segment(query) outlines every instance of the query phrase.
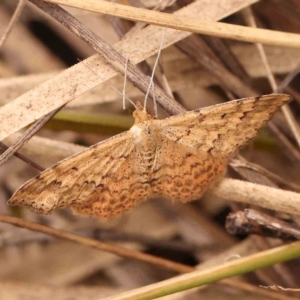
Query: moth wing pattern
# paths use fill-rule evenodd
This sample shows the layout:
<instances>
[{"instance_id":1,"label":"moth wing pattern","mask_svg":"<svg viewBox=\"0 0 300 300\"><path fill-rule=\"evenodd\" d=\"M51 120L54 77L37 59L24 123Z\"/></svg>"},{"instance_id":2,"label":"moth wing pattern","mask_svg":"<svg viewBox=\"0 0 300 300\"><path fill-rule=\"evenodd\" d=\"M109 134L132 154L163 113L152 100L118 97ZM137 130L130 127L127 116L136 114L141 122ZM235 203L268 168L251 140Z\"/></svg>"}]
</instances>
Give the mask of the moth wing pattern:
<instances>
[{"instance_id":1,"label":"moth wing pattern","mask_svg":"<svg viewBox=\"0 0 300 300\"><path fill-rule=\"evenodd\" d=\"M138 202L147 199L147 189L142 189L142 178L134 163L135 159L134 143L132 141L132 135L130 131L127 131L95 145L73 156L66 158L55 165L47 169L34 178L27 182L20 188L16 191L9 201L10 205L22 205L39 214L48 214L55 209L69 207L73 208L75 212L85 215L102 217L107 218L117 215L124 211L129 209ZM114 180L114 184L110 183Z\"/></svg>"},{"instance_id":2,"label":"moth wing pattern","mask_svg":"<svg viewBox=\"0 0 300 300\"><path fill-rule=\"evenodd\" d=\"M169 139L190 147L196 148L205 152L211 152L214 156L225 155L228 157L232 157L249 141L255 137L259 129L265 125L265 124L280 107L290 101L291 96L283 94L272 94L264 96L245 98L195 110L178 116L171 117L161 121L163 126L162 133Z\"/></svg>"}]
</instances>

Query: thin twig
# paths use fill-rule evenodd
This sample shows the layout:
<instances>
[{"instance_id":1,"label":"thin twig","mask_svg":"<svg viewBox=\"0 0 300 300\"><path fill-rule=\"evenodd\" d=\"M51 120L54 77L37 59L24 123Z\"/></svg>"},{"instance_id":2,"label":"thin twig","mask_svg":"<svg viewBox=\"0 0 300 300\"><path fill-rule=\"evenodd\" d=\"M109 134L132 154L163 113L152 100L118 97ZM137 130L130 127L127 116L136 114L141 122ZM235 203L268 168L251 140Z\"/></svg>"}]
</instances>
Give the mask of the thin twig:
<instances>
[{"instance_id":1,"label":"thin twig","mask_svg":"<svg viewBox=\"0 0 300 300\"><path fill-rule=\"evenodd\" d=\"M275 238L281 239L285 241L291 241L300 240L300 227L295 224L291 224L267 214L251 209L246 209L243 211L239 211L231 213L226 217L226 221L225 225L226 229L230 234L234 235L249 234L253 234Z\"/></svg>"},{"instance_id":2,"label":"thin twig","mask_svg":"<svg viewBox=\"0 0 300 300\"><path fill-rule=\"evenodd\" d=\"M283 87L283 88L287 93L291 95L294 100L300 104L300 93L290 86L285 86L284 88L282 84L281 86L281 82L279 85L280 90L282 86Z\"/></svg>"},{"instance_id":3,"label":"thin twig","mask_svg":"<svg viewBox=\"0 0 300 300\"><path fill-rule=\"evenodd\" d=\"M239 280L224 279L218 283L226 285L230 287L242 289L243 291L247 291L251 293L252 295L255 294L263 296L267 298L268 299L287 300L297 300L298 298L290 296L291 295L286 295L278 293L268 294L264 294L262 291L262 289L255 285L250 284L243 282Z\"/></svg>"},{"instance_id":4,"label":"thin twig","mask_svg":"<svg viewBox=\"0 0 300 300\"><path fill-rule=\"evenodd\" d=\"M245 169L254 171L263 175L267 177L280 184L284 185L297 191L300 192L300 185L295 183L284 180L284 179L270 171L256 164L248 162L248 161L241 156L239 156L238 159L232 159L230 162L230 166L234 168L245 168Z\"/></svg>"},{"instance_id":5,"label":"thin twig","mask_svg":"<svg viewBox=\"0 0 300 300\"><path fill-rule=\"evenodd\" d=\"M291 71L279 85L276 90L276 93L281 93L293 80L300 72L300 64L298 64L295 68L295 69Z\"/></svg>"},{"instance_id":6,"label":"thin twig","mask_svg":"<svg viewBox=\"0 0 300 300\"><path fill-rule=\"evenodd\" d=\"M28 142L30 138L38 132L56 113L64 107L62 106L61 106L46 115L33 124L18 140L1 155L0 156L0 167L12 156L26 143Z\"/></svg>"},{"instance_id":7,"label":"thin twig","mask_svg":"<svg viewBox=\"0 0 300 300\"><path fill-rule=\"evenodd\" d=\"M17 157L33 167L39 170L40 171L44 171L45 169L38 164L33 161L25 156L17 152L16 151L13 155ZM0 142L0 147L5 150L7 150L10 148L4 144L5 143Z\"/></svg>"},{"instance_id":8,"label":"thin twig","mask_svg":"<svg viewBox=\"0 0 300 300\"><path fill-rule=\"evenodd\" d=\"M98 250L105 251L124 257L128 258L135 259L146 262L165 268L172 270L176 272L184 273L189 272L195 270L192 267L160 258L147 254L137 251L132 250L116 245L105 243L71 233L65 231L52 228L47 226L6 215L0 214L0 222L8 223L20 227L50 235L58 238L67 240L93 248Z\"/></svg>"},{"instance_id":9,"label":"thin twig","mask_svg":"<svg viewBox=\"0 0 300 300\"><path fill-rule=\"evenodd\" d=\"M291 159L292 161L296 160L296 161L300 162L300 152L279 129L274 123L275 122L270 121L269 123L268 121L268 128L274 133L274 137L278 140L283 147L287 154L287 158Z\"/></svg>"},{"instance_id":10,"label":"thin twig","mask_svg":"<svg viewBox=\"0 0 300 300\"><path fill-rule=\"evenodd\" d=\"M6 40L13 27L16 23L21 13L26 2L26 0L19 0L18 4L12 17L5 31L0 40L0 50Z\"/></svg>"},{"instance_id":11,"label":"thin twig","mask_svg":"<svg viewBox=\"0 0 300 300\"><path fill-rule=\"evenodd\" d=\"M277 291L293 292L300 292L300 289L294 288L287 288L280 286L276 285L268 286L258 285L262 288L269 289Z\"/></svg>"}]
</instances>

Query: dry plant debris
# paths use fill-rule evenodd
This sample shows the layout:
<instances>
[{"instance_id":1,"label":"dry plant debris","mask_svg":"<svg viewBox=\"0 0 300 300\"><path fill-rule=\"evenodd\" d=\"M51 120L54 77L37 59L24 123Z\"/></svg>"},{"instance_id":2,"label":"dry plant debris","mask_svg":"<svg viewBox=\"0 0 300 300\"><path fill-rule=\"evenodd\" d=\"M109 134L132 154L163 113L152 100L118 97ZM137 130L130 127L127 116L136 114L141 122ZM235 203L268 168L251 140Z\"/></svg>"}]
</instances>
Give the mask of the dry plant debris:
<instances>
[{"instance_id":1,"label":"dry plant debris","mask_svg":"<svg viewBox=\"0 0 300 300\"><path fill-rule=\"evenodd\" d=\"M235 297L246 299L296 299L292 291L297 291L297 266L283 262L299 257L300 249L299 241L291 244L261 236L232 237L224 230L225 216L229 210L236 212L251 206L263 213L272 216L272 225L284 221L299 223L300 205L299 187L298 108L300 102L297 73L300 57L298 19L300 7L297 1L220 0L216 1L199 0L155 1L121 0L114 3L91 0L12 1L4 0L0 8L0 32L1 36L0 85L0 140L12 147L9 154L19 149L19 156L31 165L11 157L0 168L0 266L0 297L18 299L24 297L90 299L103 299L111 294L113 299L149 299L167 295L171 298L231 299ZM128 117L132 108L122 111L122 96L111 89L110 85L122 90L124 69L125 63L129 58L127 74L128 83L127 94L135 103L142 100L149 84L148 76L165 29L148 23L167 25L159 69L155 75L155 86L149 90L150 98L155 97L159 105L159 120L144 116L144 110L134 112L136 123L129 131L106 141L107 133L115 131L116 124L129 129ZM32 168L36 163L49 169L22 187L10 201L17 204L24 199L42 214L72 203L71 184L78 177L87 186L71 206L81 213L105 217L123 214L118 218L104 223L71 214L66 210L38 217L25 209L11 209L6 203L13 193L27 180L38 173ZM127 164L117 175L118 184L109 183L111 194L118 194L118 201L130 195L119 190L124 186L131 189L129 202L119 209L100 204L99 196L112 200L109 195L90 188L112 179L111 164L116 168L121 163L120 158ZM282 92L292 95L295 100L280 113L275 114L268 126L242 154L246 159L229 160L290 97L283 95L267 95L255 101L257 96L274 92L284 82ZM162 158L169 158L167 167L172 170L172 178L167 178L163 162L157 173L152 168L153 150L141 157L138 150L146 141L153 141ZM37 129L46 120L44 116L65 105L58 119L51 120L45 130L27 132L25 146L23 132L17 132L38 120ZM125 215L125 210L148 197L157 194L184 201L198 198L206 191L201 200L185 204L159 199L145 202ZM186 169L190 173L192 164L198 167L199 179L191 179L191 190L187 189ZM158 181L156 186L143 181L140 169L149 167L147 177ZM224 279L217 284L195 291L190 288ZM100 116L110 113L110 118L99 123L89 116ZM86 158L91 154L96 158L97 173ZM227 278L252 271L252 276L245 275L237 282ZM258 286L290 287L283 292L278 289L263 289ZM109 167L106 180L102 171L104 164ZM247 98L233 102L219 103L242 97ZM114 158L111 162L102 159L104 155ZM227 178L221 179L229 163ZM153 111L152 101L148 101L148 110ZM134 181L140 184L133 188L128 185ZM103 127L96 136L94 127ZM175 273L191 272L174 278ZM50 166L63 159L55 169ZM258 43L259 51L249 42ZM65 4L66 11L55 4ZM120 182L126 173L129 180ZM167 192L163 187L166 183L170 186ZM167 114L178 115L166 119ZM183 185L177 191L174 185ZM72 168L79 176L70 173ZM133 140L140 140L139 147Z\"/></svg>"}]
</instances>

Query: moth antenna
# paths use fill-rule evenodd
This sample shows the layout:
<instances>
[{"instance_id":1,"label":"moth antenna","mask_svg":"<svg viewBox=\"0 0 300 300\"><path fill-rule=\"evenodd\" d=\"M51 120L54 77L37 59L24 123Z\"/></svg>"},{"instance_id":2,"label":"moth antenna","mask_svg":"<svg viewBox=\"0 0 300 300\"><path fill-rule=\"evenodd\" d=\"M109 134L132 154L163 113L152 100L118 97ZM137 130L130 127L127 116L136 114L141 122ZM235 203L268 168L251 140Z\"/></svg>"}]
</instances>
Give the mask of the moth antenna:
<instances>
[{"instance_id":1,"label":"moth antenna","mask_svg":"<svg viewBox=\"0 0 300 300\"><path fill-rule=\"evenodd\" d=\"M135 109L137 108L135 103L128 97L122 92L109 83L105 80L98 74L88 66L82 60L78 59L78 61L82 63L85 67L89 69L92 73L103 81L103 83L107 85L115 91L122 96L124 102L124 98L128 101L133 105ZM128 59L127 61L126 65L128 63ZM123 107L124 109L124 105L123 103Z\"/></svg>"},{"instance_id":2,"label":"moth antenna","mask_svg":"<svg viewBox=\"0 0 300 300\"><path fill-rule=\"evenodd\" d=\"M155 72L158 62L162 49L162 48L164 41L167 29L167 27L166 26L161 40L161 41L157 55L150 79L149 85L147 91L145 95L144 104L144 109L146 109L147 99L152 85L155 73Z\"/></svg>"},{"instance_id":3,"label":"moth antenna","mask_svg":"<svg viewBox=\"0 0 300 300\"><path fill-rule=\"evenodd\" d=\"M123 96L123 100L122 98L123 104L123 109L124 111L126 107L125 106L126 89L127 73L128 63L129 59L127 58L125 66L124 77L123 94L122 92Z\"/></svg>"},{"instance_id":4,"label":"moth antenna","mask_svg":"<svg viewBox=\"0 0 300 300\"><path fill-rule=\"evenodd\" d=\"M155 91L154 82L152 83L153 93L153 98L154 108L155 118L158 118L158 113L157 104L155 96Z\"/></svg>"}]
</instances>

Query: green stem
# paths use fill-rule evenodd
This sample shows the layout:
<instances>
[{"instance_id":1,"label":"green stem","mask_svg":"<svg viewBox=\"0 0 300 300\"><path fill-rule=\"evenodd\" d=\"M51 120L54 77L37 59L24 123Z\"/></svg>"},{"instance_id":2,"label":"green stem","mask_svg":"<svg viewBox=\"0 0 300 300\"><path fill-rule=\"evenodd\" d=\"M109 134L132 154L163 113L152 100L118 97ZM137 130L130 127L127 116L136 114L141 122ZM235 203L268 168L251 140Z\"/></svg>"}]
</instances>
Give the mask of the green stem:
<instances>
[{"instance_id":1,"label":"green stem","mask_svg":"<svg viewBox=\"0 0 300 300\"><path fill-rule=\"evenodd\" d=\"M276 264L300 257L300 242L296 242L291 244L278 247L261 252L225 263L223 265L205 270L196 271L172 278L167 280L130 291L111 297L106 298L103 300L143 300L152 299L164 296L204 285L211 283L213 283L226 278L243 274Z\"/></svg>"},{"instance_id":2,"label":"green stem","mask_svg":"<svg viewBox=\"0 0 300 300\"><path fill-rule=\"evenodd\" d=\"M109 135L114 135L129 129L133 124L133 118L130 116L123 116L112 114L107 114L91 113L85 112L83 113L76 111L77 112L63 111L57 114L44 128L45 128L57 131L65 130L69 130L82 133L93 133Z\"/></svg>"}]
</instances>

